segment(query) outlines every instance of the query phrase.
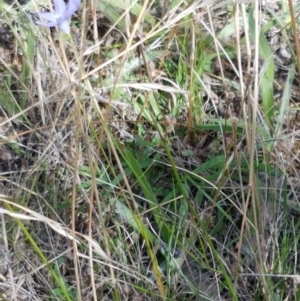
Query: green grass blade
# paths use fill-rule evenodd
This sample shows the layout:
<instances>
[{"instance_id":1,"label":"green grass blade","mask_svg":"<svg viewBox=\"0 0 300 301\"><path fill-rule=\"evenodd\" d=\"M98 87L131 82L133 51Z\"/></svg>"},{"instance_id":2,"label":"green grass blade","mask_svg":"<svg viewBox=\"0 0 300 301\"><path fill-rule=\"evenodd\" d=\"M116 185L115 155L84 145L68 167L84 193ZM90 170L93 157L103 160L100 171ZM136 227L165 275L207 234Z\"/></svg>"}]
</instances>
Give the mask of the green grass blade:
<instances>
[{"instance_id":1,"label":"green grass blade","mask_svg":"<svg viewBox=\"0 0 300 301\"><path fill-rule=\"evenodd\" d=\"M266 38L262 32L260 32L259 41L259 52L264 61L263 65L261 68L260 75L261 81L260 85L260 89L262 100L262 104L265 115L269 125L272 127L274 122L274 90L273 92L274 73L275 67L274 62L273 55L268 42ZM253 6L251 6L249 17L249 22L250 36L253 42L255 40L255 26L254 13Z\"/></svg>"}]
</instances>

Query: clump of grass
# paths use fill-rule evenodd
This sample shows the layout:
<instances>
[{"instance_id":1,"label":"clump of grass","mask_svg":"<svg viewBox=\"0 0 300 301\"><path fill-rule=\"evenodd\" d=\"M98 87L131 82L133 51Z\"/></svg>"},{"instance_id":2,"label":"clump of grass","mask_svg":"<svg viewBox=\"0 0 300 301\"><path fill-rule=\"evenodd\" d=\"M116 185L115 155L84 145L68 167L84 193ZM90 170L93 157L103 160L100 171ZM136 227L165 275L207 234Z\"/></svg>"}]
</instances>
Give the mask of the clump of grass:
<instances>
[{"instance_id":1,"label":"clump of grass","mask_svg":"<svg viewBox=\"0 0 300 301\"><path fill-rule=\"evenodd\" d=\"M278 78L272 45L265 36L272 27L279 28L287 44L291 25L283 25L287 12L280 17L268 20L268 10L264 11L265 24L261 29L258 14L258 4L225 5L222 1L209 3L170 1L165 8L158 2L101 1L96 7L92 2L85 2L71 22L71 36L66 36L55 30L38 27L28 9L34 6L1 7L2 18L7 24L12 43L10 48L1 46L5 54L0 60L1 74L6 77L1 92L2 107L1 134L3 147L0 153L0 161L3 165L1 207L3 234L2 244L10 253L11 266L7 280L13 293L19 293L15 279L23 275L21 264L30 263L31 299L84 300L203 300L238 300L242 298L276 300L296 295L283 280L286 275L291 279L298 273L297 259L298 224L296 220L298 207L296 187L291 176L291 167L287 170L277 158L285 159L280 153L283 129L287 131L285 138L291 137L284 120L295 80L295 61L291 63L280 101L276 99L274 83ZM291 58L297 59L290 46ZM13 48L18 55L11 56Z\"/></svg>"}]
</instances>

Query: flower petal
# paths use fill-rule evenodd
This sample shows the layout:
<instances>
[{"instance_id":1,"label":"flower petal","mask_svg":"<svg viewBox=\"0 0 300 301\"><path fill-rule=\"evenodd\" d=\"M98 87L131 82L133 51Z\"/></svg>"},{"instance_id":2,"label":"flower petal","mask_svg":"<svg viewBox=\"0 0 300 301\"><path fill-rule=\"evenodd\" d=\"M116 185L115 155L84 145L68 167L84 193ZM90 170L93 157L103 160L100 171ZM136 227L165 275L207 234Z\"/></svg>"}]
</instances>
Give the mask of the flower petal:
<instances>
[{"instance_id":1,"label":"flower petal","mask_svg":"<svg viewBox=\"0 0 300 301\"><path fill-rule=\"evenodd\" d=\"M57 23L58 15L53 13L48 13L48 12L46 13L38 13L38 16L43 19L49 21L54 22L52 23Z\"/></svg>"},{"instance_id":2,"label":"flower petal","mask_svg":"<svg viewBox=\"0 0 300 301\"><path fill-rule=\"evenodd\" d=\"M63 17L65 19L70 19L73 14L78 10L80 4L80 0L69 0L69 2L65 13Z\"/></svg>"},{"instance_id":3,"label":"flower petal","mask_svg":"<svg viewBox=\"0 0 300 301\"><path fill-rule=\"evenodd\" d=\"M68 20L64 20L66 21L61 22L58 26L60 30L64 32L65 34L69 34L70 33L70 29L69 22Z\"/></svg>"},{"instance_id":4,"label":"flower petal","mask_svg":"<svg viewBox=\"0 0 300 301\"><path fill-rule=\"evenodd\" d=\"M67 6L64 1L65 0L53 0L55 12L53 13L38 13L39 17L45 20L50 21L49 23L36 22L37 24L48 27L58 26L60 30L67 34L71 33L70 32L69 20L74 13L78 10L80 4L80 0L69 0L69 2Z\"/></svg>"},{"instance_id":5,"label":"flower petal","mask_svg":"<svg viewBox=\"0 0 300 301\"><path fill-rule=\"evenodd\" d=\"M46 23L37 21L36 24L47 27L53 27L57 25L56 23L52 22L48 22Z\"/></svg>"},{"instance_id":6,"label":"flower petal","mask_svg":"<svg viewBox=\"0 0 300 301\"><path fill-rule=\"evenodd\" d=\"M62 16L65 13L66 9L66 5L64 1L65 0L53 0L55 13Z\"/></svg>"}]
</instances>

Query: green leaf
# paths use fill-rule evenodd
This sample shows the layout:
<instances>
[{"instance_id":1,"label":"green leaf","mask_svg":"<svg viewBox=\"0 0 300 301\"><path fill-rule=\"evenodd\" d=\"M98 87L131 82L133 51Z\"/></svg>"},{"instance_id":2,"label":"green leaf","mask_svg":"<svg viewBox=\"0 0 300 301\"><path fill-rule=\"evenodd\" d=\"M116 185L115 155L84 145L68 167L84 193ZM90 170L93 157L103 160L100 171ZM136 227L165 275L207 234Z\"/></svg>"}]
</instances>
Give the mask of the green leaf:
<instances>
[{"instance_id":1,"label":"green leaf","mask_svg":"<svg viewBox=\"0 0 300 301\"><path fill-rule=\"evenodd\" d=\"M287 79L284 86L283 94L281 99L279 112L277 125L276 126L275 135L277 136L281 132L284 121L284 117L286 112L288 108L291 95L293 82L295 78L296 69L294 63L290 68Z\"/></svg>"},{"instance_id":2,"label":"green leaf","mask_svg":"<svg viewBox=\"0 0 300 301\"><path fill-rule=\"evenodd\" d=\"M116 207L118 211L121 216L125 221L127 223L135 230L141 234L144 238L146 237L149 242L153 243L155 239L155 237L151 232L143 223L140 216L135 215L131 209L130 209L119 200L117 200L116 205ZM114 202L116 200L113 200L113 204Z\"/></svg>"},{"instance_id":3,"label":"green leaf","mask_svg":"<svg viewBox=\"0 0 300 301\"><path fill-rule=\"evenodd\" d=\"M132 172L135 174L136 178L141 186L146 198L152 202L152 204L157 204L157 201L155 195L152 190L152 189L144 175L143 171L141 169L139 164L133 155L132 152L125 150L124 152L126 159L127 163L129 166Z\"/></svg>"},{"instance_id":4,"label":"green leaf","mask_svg":"<svg viewBox=\"0 0 300 301\"><path fill-rule=\"evenodd\" d=\"M268 42L266 38L262 32L260 32L259 39L259 54L263 59L264 63L261 69L260 74L260 89L262 100L262 104L265 115L268 122L271 127L273 125L274 109L274 93L273 89L274 73L275 68L274 65L273 55L270 47ZM249 14L249 22L250 36L253 42L255 41L255 27L254 10L252 4Z\"/></svg>"},{"instance_id":5,"label":"green leaf","mask_svg":"<svg viewBox=\"0 0 300 301\"><path fill-rule=\"evenodd\" d=\"M126 27L125 26L125 17L121 18L122 14L129 9L130 13L135 16L138 17L140 14L142 10L142 6L135 1L127 0L113 0L115 1L107 0L100 0L102 1L98 1L98 8L110 21L114 23L118 22L117 25L122 31L125 31ZM150 15L152 14L146 13L144 19L149 25L153 26L156 22L155 18Z\"/></svg>"},{"instance_id":6,"label":"green leaf","mask_svg":"<svg viewBox=\"0 0 300 301\"><path fill-rule=\"evenodd\" d=\"M139 163L133 155L133 153L125 149L124 154L124 158L128 165L130 169L134 174L142 190L145 197L148 201L149 205L152 210L156 223L160 229L162 238L167 241L171 234L169 229L165 222L166 220L164 217L163 211L156 198L156 196L144 173L141 168Z\"/></svg>"}]
</instances>

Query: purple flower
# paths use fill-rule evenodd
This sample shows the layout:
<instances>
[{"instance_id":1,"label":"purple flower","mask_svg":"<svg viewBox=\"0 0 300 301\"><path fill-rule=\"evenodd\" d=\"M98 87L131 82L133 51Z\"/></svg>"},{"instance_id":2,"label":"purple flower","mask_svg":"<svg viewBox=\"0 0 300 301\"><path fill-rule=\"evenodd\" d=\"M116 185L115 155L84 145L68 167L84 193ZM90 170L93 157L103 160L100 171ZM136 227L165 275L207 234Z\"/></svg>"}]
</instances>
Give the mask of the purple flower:
<instances>
[{"instance_id":1,"label":"purple flower","mask_svg":"<svg viewBox=\"0 0 300 301\"><path fill-rule=\"evenodd\" d=\"M67 6L64 1L65 0L53 0L54 6L54 12L52 13L49 12L45 13L38 13L39 17L50 22L45 23L43 22L35 22L38 24L43 26L50 27L58 26L60 30L67 34L70 34L69 20L71 17L77 10L79 6L80 2L80 0L69 0L69 2Z\"/></svg>"}]
</instances>

